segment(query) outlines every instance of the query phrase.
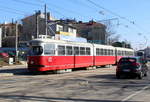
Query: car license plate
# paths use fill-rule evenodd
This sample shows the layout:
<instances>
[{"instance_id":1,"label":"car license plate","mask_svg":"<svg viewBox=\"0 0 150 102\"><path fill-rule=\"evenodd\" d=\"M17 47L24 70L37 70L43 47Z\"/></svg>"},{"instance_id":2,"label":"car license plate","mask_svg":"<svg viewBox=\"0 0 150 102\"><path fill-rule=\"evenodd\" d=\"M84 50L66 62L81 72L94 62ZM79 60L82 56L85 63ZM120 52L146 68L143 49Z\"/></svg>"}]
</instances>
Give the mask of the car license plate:
<instances>
[{"instance_id":1,"label":"car license plate","mask_svg":"<svg viewBox=\"0 0 150 102\"><path fill-rule=\"evenodd\" d=\"M126 72L130 72L130 70L129 69L125 69L122 71Z\"/></svg>"}]
</instances>

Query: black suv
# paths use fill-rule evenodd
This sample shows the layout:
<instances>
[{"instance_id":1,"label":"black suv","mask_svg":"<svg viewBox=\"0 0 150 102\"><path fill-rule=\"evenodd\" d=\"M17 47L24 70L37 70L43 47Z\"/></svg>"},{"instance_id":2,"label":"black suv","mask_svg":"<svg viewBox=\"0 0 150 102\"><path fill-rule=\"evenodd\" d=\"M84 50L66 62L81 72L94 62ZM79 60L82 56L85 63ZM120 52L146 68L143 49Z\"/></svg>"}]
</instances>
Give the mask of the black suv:
<instances>
[{"instance_id":1,"label":"black suv","mask_svg":"<svg viewBox=\"0 0 150 102\"><path fill-rule=\"evenodd\" d=\"M147 76L148 66L147 68L146 62L147 61L145 61L140 57L122 57L119 61L117 65L116 72L116 76L118 79L122 76L124 75L125 76L134 76L139 78L137 79L142 79L143 76Z\"/></svg>"}]
</instances>

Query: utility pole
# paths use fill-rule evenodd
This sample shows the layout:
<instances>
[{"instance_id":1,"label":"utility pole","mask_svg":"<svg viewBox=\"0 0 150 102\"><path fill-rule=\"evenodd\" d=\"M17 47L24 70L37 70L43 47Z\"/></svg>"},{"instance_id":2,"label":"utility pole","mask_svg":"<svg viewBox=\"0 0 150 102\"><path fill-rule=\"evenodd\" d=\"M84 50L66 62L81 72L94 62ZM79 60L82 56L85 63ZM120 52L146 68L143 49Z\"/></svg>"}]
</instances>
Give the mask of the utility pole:
<instances>
[{"instance_id":1,"label":"utility pole","mask_svg":"<svg viewBox=\"0 0 150 102\"><path fill-rule=\"evenodd\" d=\"M39 36L39 12L36 12L36 38L40 37Z\"/></svg>"},{"instance_id":2,"label":"utility pole","mask_svg":"<svg viewBox=\"0 0 150 102\"><path fill-rule=\"evenodd\" d=\"M6 22L4 22L4 39L6 36Z\"/></svg>"},{"instance_id":3,"label":"utility pole","mask_svg":"<svg viewBox=\"0 0 150 102\"><path fill-rule=\"evenodd\" d=\"M47 36L48 31L47 30L47 7L45 3L45 35Z\"/></svg>"},{"instance_id":4,"label":"utility pole","mask_svg":"<svg viewBox=\"0 0 150 102\"><path fill-rule=\"evenodd\" d=\"M16 47L15 45L16 51L16 61L18 61L18 22L16 20L16 43L15 41Z\"/></svg>"}]
</instances>

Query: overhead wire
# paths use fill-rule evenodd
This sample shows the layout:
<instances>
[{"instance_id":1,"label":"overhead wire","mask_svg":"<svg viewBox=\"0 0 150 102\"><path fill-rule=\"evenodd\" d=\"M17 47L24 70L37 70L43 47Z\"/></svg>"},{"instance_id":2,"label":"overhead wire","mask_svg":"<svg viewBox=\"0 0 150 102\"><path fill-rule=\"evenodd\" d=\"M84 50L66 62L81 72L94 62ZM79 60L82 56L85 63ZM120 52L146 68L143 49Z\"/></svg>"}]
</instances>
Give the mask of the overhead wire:
<instances>
[{"instance_id":1,"label":"overhead wire","mask_svg":"<svg viewBox=\"0 0 150 102\"><path fill-rule=\"evenodd\" d=\"M129 20L129 19L118 14L106 8L105 8L102 6L90 0L85 0L92 4L99 8L100 8L112 14L113 15L125 20L131 24L132 24L137 27L141 29L142 33L143 31L144 29L144 32L147 31L133 21Z\"/></svg>"},{"instance_id":2,"label":"overhead wire","mask_svg":"<svg viewBox=\"0 0 150 102\"><path fill-rule=\"evenodd\" d=\"M85 0L92 4L99 8L100 8L106 11L115 16L119 17L119 18L124 20L135 26L140 32L140 34L144 36L144 39L148 37L145 37L145 34L142 34L144 33L148 33L146 34L150 33L150 32L139 25L133 21L129 20L129 19L118 14L106 8L105 8L102 6L98 4L91 0ZM129 26L124 26L127 28L129 28ZM137 35L139 34L138 32ZM148 40L147 38L146 41ZM142 32L142 33L141 33L141 32Z\"/></svg>"},{"instance_id":3,"label":"overhead wire","mask_svg":"<svg viewBox=\"0 0 150 102\"><path fill-rule=\"evenodd\" d=\"M86 15L84 15L83 14L70 9L67 9L63 7L56 5L52 3L46 2L43 1L45 0L39 0L38 2L46 4L50 4L52 6L56 8L54 9L62 10L71 14L75 14L79 16L83 15L82 17ZM50 10L49 6L48 7ZM63 14L63 16L64 16L64 15Z\"/></svg>"},{"instance_id":4,"label":"overhead wire","mask_svg":"<svg viewBox=\"0 0 150 102\"><path fill-rule=\"evenodd\" d=\"M21 13L24 14L22 13L27 14L27 12L21 10L13 9L15 8L6 7L0 4L0 8L9 10Z\"/></svg>"},{"instance_id":5,"label":"overhead wire","mask_svg":"<svg viewBox=\"0 0 150 102\"><path fill-rule=\"evenodd\" d=\"M3 11L7 12L15 14L13 13L17 14L25 16L24 15L26 14L18 12L10 10L5 10L7 9L0 8L1 11L0 12L5 12Z\"/></svg>"},{"instance_id":6,"label":"overhead wire","mask_svg":"<svg viewBox=\"0 0 150 102\"><path fill-rule=\"evenodd\" d=\"M38 7L36 6L44 7L44 5L36 3L29 2L22 0L13 0L13 1L25 4L33 6L35 6ZM53 11L62 16L66 16L64 15L58 11L53 9ZM51 10L48 6L47 8L50 10Z\"/></svg>"}]
</instances>

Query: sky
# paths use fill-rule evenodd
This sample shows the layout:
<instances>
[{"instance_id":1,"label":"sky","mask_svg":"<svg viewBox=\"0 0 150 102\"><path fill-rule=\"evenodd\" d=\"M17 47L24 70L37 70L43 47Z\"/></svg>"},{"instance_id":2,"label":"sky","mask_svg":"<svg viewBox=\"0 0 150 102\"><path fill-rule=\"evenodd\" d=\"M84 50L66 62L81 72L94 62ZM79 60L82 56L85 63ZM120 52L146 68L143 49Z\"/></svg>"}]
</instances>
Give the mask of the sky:
<instances>
[{"instance_id":1,"label":"sky","mask_svg":"<svg viewBox=\"0 0 150 102\"><path fill-rule=\"evenodd\" d=\"M13 17L14 20L20 20L25 17L31 15L36 11L39 10L44 11L44 4L47 4L47 9L51 14L53 16L58 19L62 18L63 19L67 18L74 19L74 18L79 21L85 21L94 20L98 22L99 21L103 23L105 21L109 22L110 21L113 26L112 28L115 33L120 36L120 40L123 41L127 41L131 44L134 49L142 49L150 45L150 29L149 31L150 23L150 12L149 14L150 6L150 0L28 0L1 0L0 5L0 23L7 22L11 22Z\"/></svg>"}]
</instances>

